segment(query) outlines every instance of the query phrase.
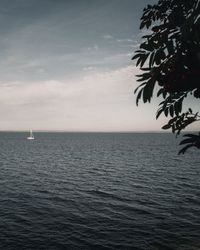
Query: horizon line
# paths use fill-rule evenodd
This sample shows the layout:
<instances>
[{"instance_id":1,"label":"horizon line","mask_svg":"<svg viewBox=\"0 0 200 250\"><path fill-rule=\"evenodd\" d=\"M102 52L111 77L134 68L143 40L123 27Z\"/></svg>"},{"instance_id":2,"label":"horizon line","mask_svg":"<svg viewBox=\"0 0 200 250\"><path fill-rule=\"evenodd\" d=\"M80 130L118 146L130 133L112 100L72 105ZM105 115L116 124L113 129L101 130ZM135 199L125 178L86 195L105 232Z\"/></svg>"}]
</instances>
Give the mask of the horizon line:
<instances>
[{"instance_id":1,"label":"horizon line","mask_svg":"<svg viewBox=\"0 0 200 250\"><path fill-rule=\"evenodd\" d=\"M89 131L84 130L84 131L63 130L34 130L33 129L34 133L42 133L40 132L47 133L172 133L172 131L160 130L139 130L125 131L121 130L123 131L118 130L120 131L95 131L87 130ZM0 130L0 133L5 132L18 132L25 133L31 131L29 130ZM181 133L188 132L186 133L195 132L200 132L197 130L193 130L189 131L184 131Z\"/></svg>"}]
</instances>

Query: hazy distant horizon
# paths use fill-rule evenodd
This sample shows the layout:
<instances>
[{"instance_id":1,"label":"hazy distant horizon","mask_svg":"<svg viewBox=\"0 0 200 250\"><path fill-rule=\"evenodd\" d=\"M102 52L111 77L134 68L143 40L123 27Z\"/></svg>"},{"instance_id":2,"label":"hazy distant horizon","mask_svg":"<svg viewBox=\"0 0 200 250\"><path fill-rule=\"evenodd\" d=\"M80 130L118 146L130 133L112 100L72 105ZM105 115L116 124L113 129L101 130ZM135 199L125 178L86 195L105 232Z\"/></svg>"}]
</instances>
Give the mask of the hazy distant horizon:
<instances>
[{"instance_id":1,"label":"hazy distant horizon","mask_svg":"<svg viewBox=\"0 0 200 250\"><path fill-rule=\"evenodd\" d=\"M160 129L161 130L141 130L123 131L95 131L89 130L91 131L86 131L76 130L78 131L73 130L69 131L71 130L33 130L33 133L163 133L172 134L171 131L164 130ZM0 130L0 133L6 133L8 132L13 133L17 132L21 133L29 133L30 130ZM185 130L179 135L186 133L196 133L200 131L196 130ZM176 136L176 134L173 135Z\"/></svg>"}]
</instances>

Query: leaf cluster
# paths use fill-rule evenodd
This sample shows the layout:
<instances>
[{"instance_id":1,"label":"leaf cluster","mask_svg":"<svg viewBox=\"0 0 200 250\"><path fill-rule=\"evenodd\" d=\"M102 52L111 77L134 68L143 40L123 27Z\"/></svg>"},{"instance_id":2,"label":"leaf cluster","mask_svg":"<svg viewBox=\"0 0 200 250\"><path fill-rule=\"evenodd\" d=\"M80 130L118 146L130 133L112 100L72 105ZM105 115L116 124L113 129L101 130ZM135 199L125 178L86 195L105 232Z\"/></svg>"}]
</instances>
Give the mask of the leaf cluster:
<instances>
[{"instance_id":1,"label":"leaf cluster","mask_svg":"<svg viewBox=\"0 0 200 250\"><path fill-rule=\"evenodd\" d=\"M173 132L179 133L188 126L194 122L198 121L198 113L194 114L189 111L182 114L182 104L188 93L192 94L194 98L200 98L200 85L199 81L200 77L200 0L159 0L157 4L153 5L147 5L143 12L141 19L140 29L147 29L151 32L142 37L142 41L139 48L135 53L132 59L136 61L136 66L141 69L142 74L137 75L137 80L140 84L135 91L137 95L136 104L141 100L145 103L150 102L156 89L158 97L162 97L163 101L160 103L156 118L163 114L172 118L162 129L167 129L171 128Z\"/></svg>"},{"instance_id":2,"label":"leaf cluster","mask_svg":"<svg viewBox=\"0 0 200 250\"><path fill-rule=\"evenodd\" d=\"M189 111L186 112L176 116L170 119L167 124L162 127L162 129L166 130L167 129L172 129L173 134L174 133L177 133L178 136L182 130L194 122L199 121L199 113L197 112L194 114L190 108Z\"/></svg>"},{"instance_id":3,"label":"leaf cluster","mask_svg":"<svg viewBox=\"0 0 200 250\"><path fill-rule=\"evenodd\" d=\"M166 117L169 115L172 117L177 116L181 113L182 109L183 100L187 95L187 93L184 93L181 95L177 93L172 94L174 95L170 95L165 98L159 105L160 107L157 112L156 119L157 119L163 112Z\"/></svg>"}]
</instances>

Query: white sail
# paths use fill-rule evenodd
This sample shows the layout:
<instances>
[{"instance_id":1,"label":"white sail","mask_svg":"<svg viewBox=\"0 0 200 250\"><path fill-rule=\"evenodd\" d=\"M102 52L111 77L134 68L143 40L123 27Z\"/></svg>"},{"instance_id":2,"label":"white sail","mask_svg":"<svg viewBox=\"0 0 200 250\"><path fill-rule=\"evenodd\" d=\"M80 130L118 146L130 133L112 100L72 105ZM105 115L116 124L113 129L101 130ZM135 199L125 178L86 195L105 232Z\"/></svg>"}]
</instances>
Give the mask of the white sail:
<instances>
[{"instance_id":1,"label":"white sail","mask_svg":"<svg viewBox=\"0 0 200 250\"><path fill-rule=\"evenodd\" d=\"M30 130L30 134L29 137L26 138L29 140L33 140L34 138L32 130Z\"/></svg>"}]
</instances>

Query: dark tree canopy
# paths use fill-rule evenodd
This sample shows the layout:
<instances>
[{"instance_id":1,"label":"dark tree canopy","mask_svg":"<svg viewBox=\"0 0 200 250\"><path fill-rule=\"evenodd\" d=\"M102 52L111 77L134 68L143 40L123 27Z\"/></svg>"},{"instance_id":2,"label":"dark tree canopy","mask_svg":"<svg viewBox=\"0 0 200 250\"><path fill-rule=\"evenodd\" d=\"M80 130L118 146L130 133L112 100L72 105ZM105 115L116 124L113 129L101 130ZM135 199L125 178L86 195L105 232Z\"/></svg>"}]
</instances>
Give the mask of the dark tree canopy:
<instances>
[{"instance_id":1,"label":"dark tree canopy","mask_svg":"<svg viewBox=\"0 0 200 250\"><path fill-rule=\"evenodd\" d=\"M158 108L156 119L162 114L169 118L168 123L162 129L172 129L172 132L178 134L189 125L200 120L200 116L198 112L193 112L190 107L187 112L182 112L182 106L184 99L190 95L194 98L200 98L200 10L200 0L159 0L157 4L153 5L148 5L143 11L140 28L148 30L142 38L142 43L132 59L136 61L136 66L140 67L142 72L138 77L137 81L141 83L135 91L137 94L136 104L142 99L144 103L150 102L154 94L163 99ZM200 149L200 133L198 134L185 134L186 139L181 142L185 147L178 152L183 153L190 147L195 147Z\"/></svg>"}]
</instances>

